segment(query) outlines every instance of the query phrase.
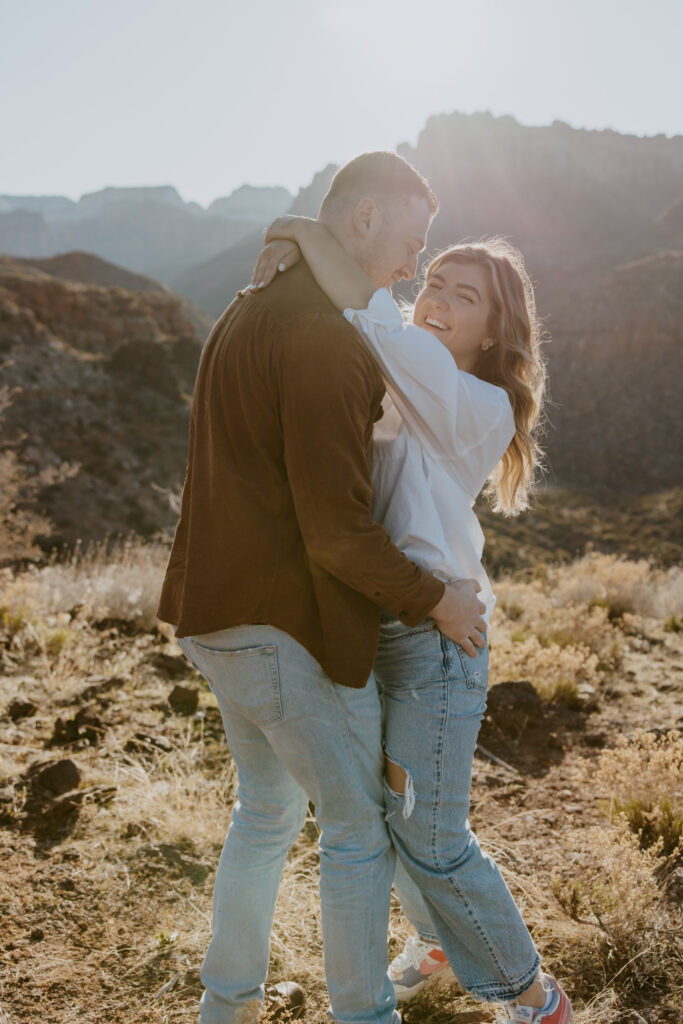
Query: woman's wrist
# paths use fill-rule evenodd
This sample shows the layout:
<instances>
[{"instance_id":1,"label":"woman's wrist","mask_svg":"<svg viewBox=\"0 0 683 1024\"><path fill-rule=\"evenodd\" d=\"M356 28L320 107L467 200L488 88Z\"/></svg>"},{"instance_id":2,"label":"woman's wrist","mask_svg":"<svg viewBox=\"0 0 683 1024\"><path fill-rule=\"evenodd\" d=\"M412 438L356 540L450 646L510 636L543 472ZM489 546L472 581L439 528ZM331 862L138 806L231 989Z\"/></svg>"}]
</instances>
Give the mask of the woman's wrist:
<instances>
[{"instance_id":1,"label":"woman's wrist","mask_svg":"<svg viewBox=\"0 0 683 1024\"><path fill-rule=\"evenodd\" d=\"M285 240L293 242L301 246L302 241L313 238L315 234L315 229L321 227L316 220L307 217L292 215L285 215L275 220L266 231L266 243L275 240Z\"/></svg>"},{"instance_id":2,"label":"woman's wrist","mask_svg":"<svg viewBox=\"0 0 683 1024\"><path fill-rule=\"evenodd\" d=\"M295 240L300 247L308 242L315 243L316 238L321 237L322 233L326 231L325 227L316 220L308 217L296 217L296 235Z\"/></svg>"}]
</instances>

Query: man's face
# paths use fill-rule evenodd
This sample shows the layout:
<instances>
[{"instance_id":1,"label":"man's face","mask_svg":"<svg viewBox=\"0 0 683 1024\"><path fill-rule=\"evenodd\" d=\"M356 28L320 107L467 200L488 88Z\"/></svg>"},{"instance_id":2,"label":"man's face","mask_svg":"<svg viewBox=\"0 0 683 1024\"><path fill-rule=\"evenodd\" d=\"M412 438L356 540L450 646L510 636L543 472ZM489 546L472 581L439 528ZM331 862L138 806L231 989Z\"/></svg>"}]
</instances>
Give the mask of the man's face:
<instances>
[{"instance_id":1,"label":"man's face","mask_svg":"<svg viewBox=\"0 0 683 1024\"><path fill-rule=\"evenodd\" d=\"M381 210L377 206L367 237L358 240L355 258L377 287L390 287L401 279L411 280L416 274L418 256L426 244L426 238L432 215L427 200L417 195L387 203Z\"/></svg>"}]
</instances>

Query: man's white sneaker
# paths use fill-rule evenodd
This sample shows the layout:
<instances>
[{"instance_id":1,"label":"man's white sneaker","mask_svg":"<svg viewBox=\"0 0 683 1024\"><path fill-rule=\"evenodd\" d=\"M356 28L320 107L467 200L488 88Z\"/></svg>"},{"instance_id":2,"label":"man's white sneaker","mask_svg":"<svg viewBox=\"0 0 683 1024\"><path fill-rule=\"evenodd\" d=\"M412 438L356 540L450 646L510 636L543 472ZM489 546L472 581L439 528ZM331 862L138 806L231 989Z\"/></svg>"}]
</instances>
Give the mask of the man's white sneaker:
<instances>
[{"instance_id":1,"label":"man's white sneaker","mask_svg":"<svg viewBox=\"0 0 683 1024\"><path fill-rule=\"evenodd\" d=\"M417 994L425 984L449 966L446 956L439 945L421 940L417 935L411 935L407 941L402 952L395 957L389 966L388 975L394 987L397 1001L406 1001Z\"/></svg>"}]
</instances>

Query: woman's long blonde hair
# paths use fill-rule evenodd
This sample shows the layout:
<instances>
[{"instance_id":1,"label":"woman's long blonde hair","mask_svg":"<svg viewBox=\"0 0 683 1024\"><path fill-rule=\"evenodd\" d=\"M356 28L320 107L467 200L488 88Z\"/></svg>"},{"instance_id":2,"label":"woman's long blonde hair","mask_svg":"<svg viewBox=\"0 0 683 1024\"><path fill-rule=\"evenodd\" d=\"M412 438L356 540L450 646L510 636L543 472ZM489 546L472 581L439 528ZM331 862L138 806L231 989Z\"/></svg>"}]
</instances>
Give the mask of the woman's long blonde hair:
<instances>
[{"instance_id":1,"label":"woman's long blonde hair","mask_svg":"<svg viewBox=\"0 0 683 1024\"><path fill-rule=\"evenodd\" d=\"M504 455L490 476L485 491L496 511L514 515L527 508L537 469L541 465L542 454L538 439L546 384L545 362L541 349L543 333L536 311L533 288L521 253L502 238L494 237L476 242L455 245L439 253L427 266L425 280L444 262L476 264L487 268L491 284L490 336L498 343L480 354L473 373L484 380L501 387L507 392L512 407L516 429L514 437Z\"/></svg>"}]
</instances>

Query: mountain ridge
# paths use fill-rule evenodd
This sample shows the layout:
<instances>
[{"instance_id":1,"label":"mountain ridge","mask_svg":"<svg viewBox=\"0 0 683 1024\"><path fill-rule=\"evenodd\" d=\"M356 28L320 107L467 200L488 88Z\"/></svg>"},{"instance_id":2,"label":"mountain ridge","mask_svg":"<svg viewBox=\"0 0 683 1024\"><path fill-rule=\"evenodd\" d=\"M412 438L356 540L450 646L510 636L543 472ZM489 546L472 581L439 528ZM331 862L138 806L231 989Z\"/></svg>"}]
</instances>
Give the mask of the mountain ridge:
<instances>
[{"instance_id":1,"label":"mountain ridge","mask_svg":"<svg viewBox=\"0 0 683 1024\"><path fill-rule=\"evenodd\" d=\"M111 262L122 264L134 272L158 278L167 284L185 268L204 261L270 221L289 207L292 197L285 188L244 186L228 196L216 199L208 210L193 202L185 202L172 185L123 188L108 187L82 196L77 202L58 196L0 196L0 252L23 258L50 258L68 250L85 250Z\"/></svg>"},{"instance_id":2,"label":"mountain ridge","mask_svg":"<svg viewBox=\"0 0 683 1024\"><path fill-rule=\"evenodd\" d=\"M600 501L638 500L682 485L678 453L683 450L681 346L683 327L683 138L635 137L573 129L559 123L545 128L526 128L509 119L480 115L443 115L430 119L414 146L399 147L431 181L442 203L429 237L430 253L465 235L477 238L495 228L523 250L536 287L538 308L549 333L548 486L585 493ZM73 253L52 263L35 259L15 268L12 289L4 277L4 321L0 320L0 348L14 360L24 327L29 348L38 322L55 337L46 350L77 346L69 338L120 330L120 324L106 325L105 309L131 327L125 354L97 356L127 366L128 402L156 387L155 401L173 402L191 390L193 370L209 322L193 320L179 297L121 276L136 270L122 260L113 278L85 254L78 257L88 265L77 270ZM252 221L233 245L168 278L183 295L215 319L249 278L263 237ZM174 387L166 372L184 346L158 345L159 304L174 308L190 326L194 340L187 348L183 383ZM293 199L291 210L314 216L336 167L328 165ZM185 436L174 434L175 459L155 483L175 494L182 482ZM53 301L75 310L75 324L61 323L66 339L44 322ZM59 291L54 282L60 276L109 289L108 298L100 291ZM120 289L152 290L135 315ZM54 275L39 288L20 283L21 276L42 268ZM168 430L183 432L187 422L168 409ZM238 189L233 212L252 201L252 191ZM175 239L189 258L187 219ZM13 210L4 217L41 218L29 210ZM132 510L126 523L151 522ZM143 219L138 208L130 227L141 230ZM183 209L183 216L201 224L201 216ZM415 296L415 284L402 288L404 298ZM285 199L275 188L266 198ZM113 523L114 513L106 512L101 521ZM140 336L137 316L147 325ZM149 466L138 471L146 481Z\"/></svg>"}]
</instances>

